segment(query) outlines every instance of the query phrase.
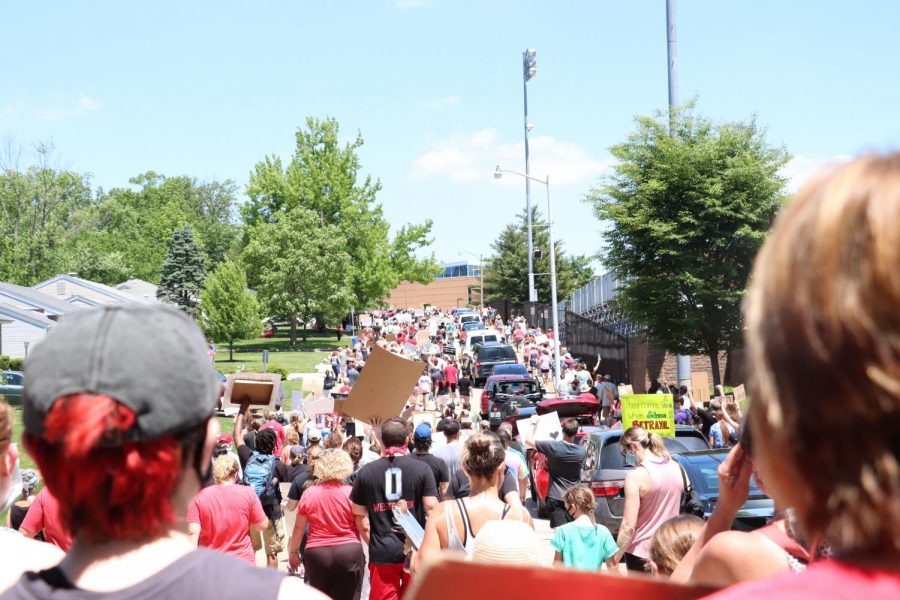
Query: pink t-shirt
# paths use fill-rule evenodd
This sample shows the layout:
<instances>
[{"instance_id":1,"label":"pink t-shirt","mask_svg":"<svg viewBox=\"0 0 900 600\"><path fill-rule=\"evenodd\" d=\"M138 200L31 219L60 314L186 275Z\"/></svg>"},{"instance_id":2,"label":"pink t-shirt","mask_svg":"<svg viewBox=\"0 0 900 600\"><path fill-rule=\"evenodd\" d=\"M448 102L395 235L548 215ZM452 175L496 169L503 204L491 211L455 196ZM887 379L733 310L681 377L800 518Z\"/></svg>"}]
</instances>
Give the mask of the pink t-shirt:
<instances>
[{"instance_id":1,"label":"pink t-shirt","mask_svg":"<svg viewBox=\"0 0 900 600\"><path fill-rule=\"evenodd\" d=\"M453 384L458 383L458 371L456 367L450 364L445 370L445 375L448 383Z\"/></svg>"},{"instance_id":2,"label":"pink t-shirt","mask_svg":"<svg viewBox=\"0 0 900 600\"><path fill-rule=\"evenodd\" d=\"M250 535L250 525L263 522L267 519L260 502L252 487L241 485L231 484L229 485L216 485L205 488L198 493L189 505L186 522L200 524L201 530L198 545L234 556L255 566L255 556Z\"/></svg>"},{"instance_id":3,"label":"pink t-shirt","mask_svg":"<svg viewBox=\"0 0 900 600\"><path fill-rule=\"evenodd\" d=\"M314 485L303 492L298 508L298 514L306 516L309 522L309 533L306 547L310 548L359 542L359 536L351 506L350 496L351 486L336 482L328 482Z\"/></svg>"},{"instance_id":4,"label":"pink t-shirt","mask_svg":"<svg viewBox=\"0 0 900 600\"><path fill-rule=\"evenodd\" d=\"M53 497L45 487L38 493L28 511L25 518L21 524L20 528L35 534L43 530L46 541L55 545L66 553L72 545L72 539L68 531L61 522L59 502Z\"/></svg>"},{"instance_id":5,"label":"pink t-shirt","mask_svg":"<svg viewBox=\"0 0 900 600\"><path fill-rule=\"evenodd\" d=\"M631 554L645 559L649 558L651 541L656 530L666 521L679 515L681 500L684 484L677 462L672 459L660 461L651 459L642 462L639 468L644 468L650 475L650 486L645 496L641 498L634 535L627 550Z\"/></svg>"},{"instance_id":6,"label":"pink t-shirt","mask_svg":"<svg viewBox=\"0 0 900 600\"><path fill-rule=\"evenodd\" d=\"M825 598L840 600L857 600L861 598L883 599L900 597L900 571L893 572L863 568L832 560L827 560L811 564L804 572L797 574L790 572L767 580L746 582L727 588L708 597L717 600L756 600L760 598L771 600L820 599Z\"/></svg>"}]
</instances>

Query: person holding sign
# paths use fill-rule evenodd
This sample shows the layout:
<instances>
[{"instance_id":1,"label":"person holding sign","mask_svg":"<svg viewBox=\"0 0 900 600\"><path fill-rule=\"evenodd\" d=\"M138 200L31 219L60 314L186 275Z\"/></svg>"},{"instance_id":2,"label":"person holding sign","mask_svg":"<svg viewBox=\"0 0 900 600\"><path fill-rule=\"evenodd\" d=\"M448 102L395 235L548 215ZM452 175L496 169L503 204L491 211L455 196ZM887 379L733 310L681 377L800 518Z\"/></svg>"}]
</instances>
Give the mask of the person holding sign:
<instances>
[{"instance_id":1,"label":"person holding sign","mask_svg":"<svg viewBox=\"0 0 900 600\"><path fill-rule=\"evenodd\" d=\"M650 557L650 547L654 532L666 521L680 514L681 497L685 487L681 468L671 457L660 436L654 433L649 433L640 427L631 427L625 431L620 440L621 450L625 465L635 467L625 477L625 502L622 522L618 535L617 544L620 549L614 560L617 564L624 557L628 570L642 572L647 570L645 564Z\"/></svg>"},{"instance_id":2,"label":"person holding sign","mask_svg":"<svg viewBox=\"0 0 900 600\"><path fill-rule=\"evenodd\" d=\"M546 506L550 516L550 526L555 528L572 521L572 517L566 509L564 499L566 491L580 482L581 472L581 466L586 456L586 449L574 442L579 428L577 420L571 418L565 420L562 424L562 433L563 437L562 441L550 440L535 441L535 429L531 429L523 443L528 447L533 448L547 457L550 485L546 502ZM532 421L536 422L538 416L532 415Z\"/></svg>"}]
</instances>

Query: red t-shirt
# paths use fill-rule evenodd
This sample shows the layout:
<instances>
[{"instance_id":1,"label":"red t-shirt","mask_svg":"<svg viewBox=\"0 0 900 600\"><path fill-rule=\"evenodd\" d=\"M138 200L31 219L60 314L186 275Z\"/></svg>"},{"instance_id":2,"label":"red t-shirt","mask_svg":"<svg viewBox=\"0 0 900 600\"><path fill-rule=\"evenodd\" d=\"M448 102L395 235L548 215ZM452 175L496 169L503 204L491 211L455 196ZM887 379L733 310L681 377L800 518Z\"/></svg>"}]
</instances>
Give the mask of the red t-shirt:
<instances>
[{"instance_id":1,"label":"red t-shirt","mask_svg":"<svg viewBox=\"0 0 900 600\"><path fill-rule=\"evenodd\" d=\"M351 486L336 482L319 483L304 491L298 506L298 514L306 516L309 522L309 533L306 548L326 546L331 546L348 543L359 543L359 536L351 506L350 496Z\"/></svg>"},{"instance_id":2,"label":"red t-shirt","mask_svg":"<svg viewBox=\"0 0 900 600\"><path fill-rule=\"evenodd\" d=\"M261 426L260 431L271 428L276 432L276 442L274 454L277 456L280 455L285 439L285 434L284 427L278 422L272 419Z\"/></svg>"},{"instance_id":3,"label":"red t-shirt","mask_svg":"<svg viewBox=\"0 0 900 600\"><path fill-rule=\"evenodd\" d=\"M454 365L449 365L445 370L446 381L450 384L454 384L458 383L458 370Z\"/></svg>"},{"instance_id":4,"label":"red t-shirt","mask_svg":"<svg viewBox=\"0 0 900 600\"><path fill-rule=\"evenodd\" d=\"M265 521L266 517L259 499L251 486L233 485L213 485L201 490L189 505L186 522L199 524L201 528L199 545L234 556L255 566L255 556L250 535L250 525Z\"/></svg>"},{"instance_id":5,"label":"red t-shirt","mask_svg":"<svg viewBox=\"0 0 900 600\"><path fill-rule=\"evenodd\" d=\"M754 581L738 584L708 597L717 600L757 600L762 597L768 600L820 599L824 598L840 600L858 600L862 598L884 599L900 597L900 571L891 572L864 568L832 560L812 563L805 571L799 574L789 573L763 581Z\"/></svg>"},{"instance_id":6,"label":"red t-shirt","mask_svg":"<svg viewBox=\"0 0 900 600\"><path fill-rule=\"evenodd\" d=\"M25 518L21 524L20 528L35 534L43 530L46 541L55 545L66 553L72 545L72 539L68 531L60 521L60 510L58 501L53 497L45 487L38 493L28 511Z\"/></svg>"}]
</instances>

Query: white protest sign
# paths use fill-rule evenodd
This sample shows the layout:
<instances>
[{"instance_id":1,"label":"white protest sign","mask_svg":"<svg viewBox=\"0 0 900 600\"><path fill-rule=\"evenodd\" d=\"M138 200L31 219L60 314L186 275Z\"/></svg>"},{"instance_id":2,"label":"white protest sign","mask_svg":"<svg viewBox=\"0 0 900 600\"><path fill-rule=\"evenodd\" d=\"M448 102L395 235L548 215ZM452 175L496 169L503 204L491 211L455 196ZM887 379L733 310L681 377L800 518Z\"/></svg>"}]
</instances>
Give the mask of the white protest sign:
<instances>
[{"instance_id":1,"label":"white protest sign","mask_svg":"<svg viewBox=\"0 0 900 600\"><path fill-rule=\"evenodd\" d=\"M563 441L563 436L558 414L555 412L539 415L535 421L530 418L517 421L518 430L523 439L533 432L535 441Z\"/></svg>"}]
</instances>

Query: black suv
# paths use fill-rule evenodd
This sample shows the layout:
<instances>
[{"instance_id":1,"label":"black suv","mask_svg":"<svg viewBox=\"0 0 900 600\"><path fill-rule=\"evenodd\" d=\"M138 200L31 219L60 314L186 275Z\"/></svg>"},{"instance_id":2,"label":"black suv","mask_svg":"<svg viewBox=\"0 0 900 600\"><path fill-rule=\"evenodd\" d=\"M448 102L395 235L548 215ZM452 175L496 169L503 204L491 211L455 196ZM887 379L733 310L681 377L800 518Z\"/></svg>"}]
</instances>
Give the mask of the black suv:
<instances>
[{"instance_id":1,"label":"black suv","mask_svg":"<svg viewBox=\"0 0 900 600\"><path fill-rule=\"evenodd\" d=\"M500 364L514 364L518 362L517 356L513 347L510 345L498 342L487 342L482 345L479 345L476 350L474 359L475 363L473 371L476 385L481 385L490 376L494 366Z\"/></svg>"},{"instance_id":2,"label":"black suv","mask_svg":"<svg viewBox=\"0 0 900 600\"><path fill-rule=\"evenodd\" d=\"M502 421L529 416L534 413L536 403L543 399L543 390L540 383L528 376L519 378L498 380L490 392L489 401L489 419L492 426L498 426Z\"/></svg>"}]
</instances>

